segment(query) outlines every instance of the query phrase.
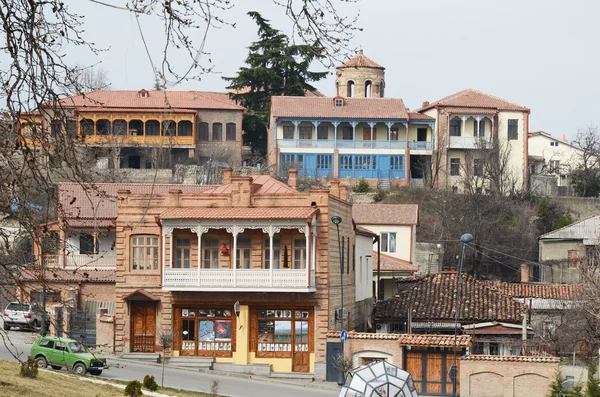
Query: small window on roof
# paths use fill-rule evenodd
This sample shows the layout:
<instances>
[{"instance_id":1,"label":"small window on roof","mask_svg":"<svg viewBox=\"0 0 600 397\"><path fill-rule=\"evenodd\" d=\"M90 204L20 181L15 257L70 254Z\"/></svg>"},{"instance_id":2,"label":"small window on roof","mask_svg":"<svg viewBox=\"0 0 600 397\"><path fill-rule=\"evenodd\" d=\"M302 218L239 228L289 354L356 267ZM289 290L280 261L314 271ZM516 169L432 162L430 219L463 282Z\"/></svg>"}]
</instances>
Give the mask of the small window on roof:
<instances>
[{"instance_id":1,"label":"small window on roof","mask_svg":"<svg viewBox=\"0 0 600 397\"><path fill-rule=\"evenodd\" d=\"M139 91L138 92L138 96L141 98L147 98L149 95L148 91L144 89L143 89Z\"/></svg>"},{"instance_id":2,"label":"small window on roof","mask_svg":"<svg viewBox=\"0 0 600 397\"><path fill-rule=\"evenodd\" d=\"M341 99L335 99L335 106L337 107L341 107L345 104L344 103L343 99L339 98Z\"/></svg>"}]
</instances>

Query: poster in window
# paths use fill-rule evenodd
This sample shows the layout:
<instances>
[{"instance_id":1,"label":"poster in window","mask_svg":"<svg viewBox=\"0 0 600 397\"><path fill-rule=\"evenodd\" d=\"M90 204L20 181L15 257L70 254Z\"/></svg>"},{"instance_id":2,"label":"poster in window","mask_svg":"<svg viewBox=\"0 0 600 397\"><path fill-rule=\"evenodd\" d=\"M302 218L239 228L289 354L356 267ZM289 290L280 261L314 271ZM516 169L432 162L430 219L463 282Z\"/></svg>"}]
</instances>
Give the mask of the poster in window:
<instances>
[{"instance_id":1,"label":"poster in window","mask_svg":"<svg viewBox=\"0 0 600 397\"><path fill-rule=\"evenodd\" d=\"M292 334L291 329L291 321L275 321L275 337L274 341L278 343L290 343Z\"/></svg>"},{"instance_id":2,"label":"poster in window","mask_svg":"<svg viewBox=\"0 0 600 397\"><path fill-rule=\"evenodd\" d=\"M212 321L200 321L199 324L199 340L204 341L214 341L215 337L214 326L214 322Z\"/></svg>"},{"instance_id":3,"label":"poster in window","mask_svg":"<svg viewBox=\"0 0 600 397\"><path fill-rule=\"evenodd\" d=\"M189 316L189 312L188 309L182 309L182 316L185 317Z\"/></svg>"},{"instance_id":4,"label":"poster in window","mask_svg":"<svg viewBox=\"0 0 600 397\"><path fill-rule=\"evenodd\" d=\"M215 323L215 330L216 328L215 337L215 341L231 341L231 335L232 329L231 324L231 320L216 320Z\"/></svg>"},{"instance_id":5,"label":"poster in window","mask_svg":"<svg viewBox=\"0 0 600 397\"><path fill-rule=\"evenodd\" d=\"M223 313L223 317L231 317L231 310L224 310Z\"/></svg>"},{"instance_id":6,"label":"poster in window","mask_svg":"<svg viewBox=\"0 0 600 397\"><path fill-rule=\"evenodd\" d=\"M258 342L260 343L269 344L273 343L274 339L274 321L258 321Z\"/></svg>"}]
</instances>

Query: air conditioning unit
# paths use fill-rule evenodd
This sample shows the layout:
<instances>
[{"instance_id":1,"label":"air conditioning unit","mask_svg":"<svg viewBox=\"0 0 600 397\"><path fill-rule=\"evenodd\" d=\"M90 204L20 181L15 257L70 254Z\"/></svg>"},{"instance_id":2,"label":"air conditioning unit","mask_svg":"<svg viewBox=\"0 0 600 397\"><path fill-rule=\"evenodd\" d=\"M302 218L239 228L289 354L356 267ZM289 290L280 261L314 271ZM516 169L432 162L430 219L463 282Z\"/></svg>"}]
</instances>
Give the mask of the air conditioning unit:
<instances>
[{"instance_id":1,"label":"air conditioning unit","mask_svg":"<svg viewBox=\"0 0 600 397\"><path fill-rule=\"evenodd\" d=\"M342 318L342 309L336 309L335 314L335 319L336 321L340 321ZM344 317L343 315L344 320L346 320L348 319L347 315L348 313L346 309L344 307Z\"/></svg>"}]
</instances>

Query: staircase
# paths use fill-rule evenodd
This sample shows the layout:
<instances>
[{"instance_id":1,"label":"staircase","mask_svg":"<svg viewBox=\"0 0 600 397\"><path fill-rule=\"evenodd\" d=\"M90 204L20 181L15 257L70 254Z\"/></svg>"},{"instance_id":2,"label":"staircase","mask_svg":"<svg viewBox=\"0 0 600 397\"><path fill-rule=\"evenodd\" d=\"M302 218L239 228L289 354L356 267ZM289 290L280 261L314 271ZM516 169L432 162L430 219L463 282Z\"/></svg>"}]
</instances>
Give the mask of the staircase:
<instances>
[{"instance_id":1,"label":"staircase","mask_svg":"<svg viewBox=\"0 0 600 397\"><path fill-rule=\"evenodd\" d=\"M168 362L169 366L174 367L199 368L206 369L211 369L214 362L214 357L185 356L179 356L177 357L171 357Z\"/></svg>"},{"instance_id":2,"label":"staircase","mask_svg":"<svg viewBox=\"0 0 600 397\"><path fill-rule=\"evenodd\" d=\"M383 190L389 190L391 186L390 180L387 178L382 178L378 179L378 187Z\"/></svg>"},{"instance_id":3,"label":"staircase","mask_svg":"<svg viewBox=\"0 0 600 397\"><path fill-rule=\"evenodd\" d=\"M137 353L133 352L131 353L126 353L121 356L122 359L133 360L156 363L159 362L159 358L160 354L158 353Z\"/></svg>"}]
</instances>

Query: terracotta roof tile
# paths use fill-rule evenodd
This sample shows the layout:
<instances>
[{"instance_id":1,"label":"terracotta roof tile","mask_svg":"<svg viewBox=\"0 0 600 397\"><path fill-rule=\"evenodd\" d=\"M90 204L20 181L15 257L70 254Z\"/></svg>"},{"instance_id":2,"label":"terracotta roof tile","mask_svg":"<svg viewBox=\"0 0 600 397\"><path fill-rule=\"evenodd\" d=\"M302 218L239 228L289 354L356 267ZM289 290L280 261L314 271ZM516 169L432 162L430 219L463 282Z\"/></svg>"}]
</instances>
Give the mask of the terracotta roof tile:
<instances>
[{"instance_id":1,"label":"terracotta roof tile","mask_svg":"<svg viewBox=\"0 0 600 397\"><path fill-rule=\"evenodd\" d=\"M161 219L257 219L300 219L307 220L319 210L311 207L294 207L276 208L268 207L260 208L254 207L250 208L242 207L226 207L216 208L195 207L191 208L173 208L165 210L160 216Z\"/></svg>"},{"instance_id":2,"label":"terracotta roof tile","mask_svg":"<svg viewBox=\"0 0 600 397\"><path fill-rule=\"evenodd\" d=\"M355 223L361 225L373 225L377 224L382 225L418 225L419 219L419 208L417 204L354 204L352 208L352 215Z\"/></svg>"},{"instance_id":3,"label":"terracotta roof tile","mask_svg":"<svg viewBox=\"0 0 600 397\"><path fill-rule=\"evenodd\" d=\"M211 92L187 91L176 91L172 90L160 91L150 90L146 98L139 97L139 90L97 90L82 95L72 96L61 100L62 106L69 107L84 108L88 107L108 109L121 108L159 109L159 110L175 108L190 109L235 110L244 111L243 107L238 105L233 101L229 99L229 93Z\"/></svg>"},{"instance_id":4,"label":"terracotta roof tile","mask_svg":"<svg viewBox=\"0 0 600 397\"><path fill-rule=\"evenodd\" d=\"M252 183L255 188L253 194L293 194L298 193L297 191L286 184L268 175L252 175L253 180ZM210 188L203 192L207 194L215 194L232 193L231 184L227 184Z\"/></svg>"},{"instance_id":5,"label":"terracotta roof tile","mask_svg":"<svg viewBox=\"0 0 600 397\"><path fill-rule=\"evenodd\" d=\"M388 300L377 303L374 310L375 317L379 319L403 319L407 317L407 311L412 309L412 321L455 321L455 301L457 274L441 273L416 277L410 277L398 280L398 295ZM458 318L460 323L471 322L498 321L512 323L518 323L522 321L521 313L526 312L526 307L509 296L501 293L489 287L486 283L479 281L468 275L462 274L461 303Z\"/></svg>"},{"instance_id":6,"label":"terracotta roof tile","mask_svg":"<svg viewBox=\"0 0 600 397\"><path fill-rule=\"evenodd\" d=\"M444 109L447 113L454 114L472 114L479 115L477 114L486 115L494 115L498 110L494 108L487 108L467 107L469 108L461 107L444 107Z\"/></svg>"},{"instance_id":7,"label":"terracotta roof tile","mask_svg":"<svg viewBox=\"0 0 600 397\"><path fill-rule=\"evenodd\" d=\"M484 283L492 289L509 296L522 298L522 297L550 299L571 300L576 299L583 291L582 285L574 284L552 284L530 283L510 283L495 281L484 281Z\"/></svg>"},{"instance_id":8,"label":"terracotta roof tile","mask_svg":"<svg viewBox=\"0 0 600 397\"><path fill-rule=\"evenodd\" d=\"M437 105L442 107L469 108L488 108L500 110L530 111L525 107L479 91L471 89L466 89L431 103L417 110L417 113L434 107Z\"/></svg>"},{"instance_id":9,"label":"terracotta roof tile","mask_svg":"<svg viewBox=\"0 0 600 397\"><path fill-rule=\"evenodd\" d=\"M460 360L479 361L486 361L509 362L519 362L552 363L559 363L561 358L555 357L550 357L528 356L508 356L486 355L475 355L471 354L460 357Z\"/></svg>"},{"instance_id":10,"label":"terracotta roof tile","mask_svg":"<svg viewBox=\"0 0 600 397\"><path fill-rule=\"evenodd\" d=\"M439 347L454 347L454 336L452 335L419 334L404 334L400 336L398 340L401 346L416 346ZM471 343L472 337L469 335L457 335L457 346L462 347L468 347Z\"/></svg>"},{"instance_id":11,"label":"terracotta roof tile","mask_svg":"<svg viewBox=\"0 0 600 397\"><path fill-rule=\"evenodd\" d=\"M349 331L348 334L348 339L374 340L397 340L402 334L397 334L373 333L363 332ZM326 334L328 338L340 338L340 331L330 331Z\"/></svg>"},{"instance_id":12,"label":"terracotta roof tile","mask_svg":"<svg viewBox=\"0 0 600 397\"><path fill-rule=\"evenodd\" d=\"M411 120L435 120L435 118L433 117L428 116L424 114L415 112L408 112L408 115Z\"/></svg>"},{"instance_id":13,"label":"terracotta roof tile","mask_svg":"<svg viewBox=\"0 0 600 397\"><path fill-rule=\"evenodd\" d=\"M318 119L336 118L357 119L378 119L403 120L407 119L408 115L402 99L384 98L344 98L344 106L335 106L334 98L328 97L304 97L282 96L275 96L271 98L271 115L275 117L303 118Z\"/></svg>"},{"instance_id":14,"label":"terracotta roof tile","mask_svg":"<svg viewBox=\"0 0 600 397\"><path fill-rule=\"evenodd\" d=\"M358 54L342 64L342 65L337 66L337 69L347 68L354 67L365 67L370 68L385 69L384 67L376 63L367 57L363 55L363 50L361 49Z\"/></svg>"},{"instance_id":15,"label":"terracotta roof tile","mask_svg":"<svg viewBox=\"0 0 600 397\"><path fill-rule=\"evenodd\" d=\"M418 271L418 267L409 262L403 260L386 254L381 254L380 271L387 271L408 272L413 273ZM376 270L377 268L377 251L373 251L373 269Z\"/></svg>"},{"instance_id":16,"label":"terracotta roof tile","mask_svg":"<svg viewBox=\"0 0 600 397\"><path fill-rule=\"evenodd\" d=\"M378 235L372 231L370 230L357 225L355 227L355 233L361 235L369 237L377 237Z\"/></svg>"},{"instance_id":17,"label":"terracotta roof tile","mask_svg":"<svg viewBox=\"0 0 600 397\"><path fill-rule=\"evenodd\" d=\"M41 281L44 279L48 282L77 282L81 281L92 282L101 282L114 283L116 280L116 273L114 269L84 269L70 270L54 268L47 269L44 274L44 278L42 278L42 274L40 269L26 269L28 268L22 270L18 280L25 281Z\"/></svg>"}]
</instances>

